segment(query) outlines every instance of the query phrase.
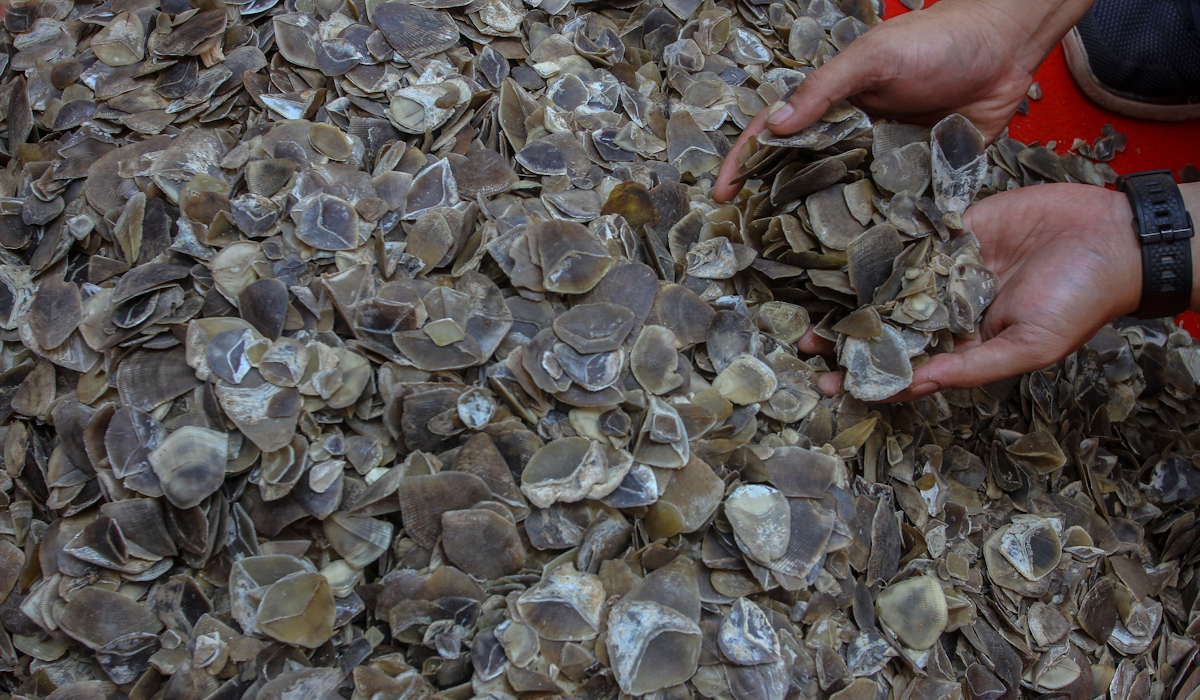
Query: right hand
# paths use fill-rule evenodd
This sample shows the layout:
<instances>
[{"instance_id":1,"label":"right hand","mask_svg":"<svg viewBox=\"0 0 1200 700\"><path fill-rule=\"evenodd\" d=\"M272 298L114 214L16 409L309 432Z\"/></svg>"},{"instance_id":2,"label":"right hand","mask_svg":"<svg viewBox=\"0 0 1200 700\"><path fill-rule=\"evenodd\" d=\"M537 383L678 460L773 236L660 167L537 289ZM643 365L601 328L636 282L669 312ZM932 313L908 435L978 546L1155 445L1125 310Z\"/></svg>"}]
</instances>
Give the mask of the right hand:
<instances>
[{"instance_id":1,"label":"right hand","mask_svg":"<svg viewBox=\"0 0 1200 700\"><path fill-rule=\"evenodd\" d=\"M953 352L937 354L914 371L912 385L888 401L909 401L949 387L972 388L1051 365L1087 343L1103 325L1138 308L1141 294L1141 252L1133 229L1131 208L1124 194L1090 185L1049 183L1000 193L974 203L963 216L966 227L978 236L984 265L996 273L1000 289L982 319L979 338L955 341ZM798 344L802 352L832 355L833 344L810 331ZM840 391L842 374L833 371L820 377L820 388L830 396Z\"/></svg>"},{"instance_id":2,"label":"right hand","mask_svg":"<svg viewBox=\"0 0 1200 700\"><path fill-rule=\"evenodd\" d=\"M815 123L831 106L847 99L873 116L931 125L952 112L962 113L980 129L989 142L1002 132L1026 95L1038 67L1059 39L1057 18L1043 21L1043 12L1022 10L1023 1L943 0L927 9L895 17L874 27L807 77L787 103L769 115L770 108L762 110L744 131L722 164L712 195L718 203L732 200L742 187L735 179L741 147L765 128L779 135L793 134Z\"/></svg>"}]
</instances>

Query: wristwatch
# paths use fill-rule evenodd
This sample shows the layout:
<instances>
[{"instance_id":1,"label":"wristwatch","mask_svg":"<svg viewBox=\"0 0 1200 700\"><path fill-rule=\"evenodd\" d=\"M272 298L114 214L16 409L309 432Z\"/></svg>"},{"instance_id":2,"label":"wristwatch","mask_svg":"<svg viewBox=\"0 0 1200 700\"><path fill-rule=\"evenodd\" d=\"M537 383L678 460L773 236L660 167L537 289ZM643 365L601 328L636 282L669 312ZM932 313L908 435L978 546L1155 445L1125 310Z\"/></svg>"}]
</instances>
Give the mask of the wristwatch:
<instances>
[{"instance_id":1,"label":"wristwatch","mask_svg":"<svg viewBox=\"0 0 1200 700\"><path fill-rule=\"evenodd\" d=\"M1161 170L1137 173L1119 178L1115 188L1127 195L1133 212L1133 223L1142 249L1143 275L1141 303L1136 315L1141 318L1172 317L1188 309L1192 290L1191 238L1194 234L1193 224L1171 170Z\"/></svg>"}]
</instances>

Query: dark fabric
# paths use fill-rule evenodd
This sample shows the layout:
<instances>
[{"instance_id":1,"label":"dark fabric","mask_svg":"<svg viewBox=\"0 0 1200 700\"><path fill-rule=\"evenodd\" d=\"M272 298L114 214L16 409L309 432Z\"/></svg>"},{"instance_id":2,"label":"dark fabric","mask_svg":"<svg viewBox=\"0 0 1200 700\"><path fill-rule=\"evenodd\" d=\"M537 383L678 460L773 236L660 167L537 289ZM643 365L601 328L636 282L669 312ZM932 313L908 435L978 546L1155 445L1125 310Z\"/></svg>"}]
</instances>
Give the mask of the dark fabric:
<instances>
[{"instance_id":1,"label":"dark fabric","mask_svg":"<svg viewBox=\"0 0 1200 700\"><path fill-rule=\"evenodd\" d=\"M1200 0L1183 0L1180 6L1187 21L1193 29L1200 30Z\"/></svg>"},{"instance_id":2,"label":"dark fabric","mask_svg":"<svg viewBox=\"0 0 1200 700\"><path fill-rule=\"evenodd\" d=\"M1098 0L1077 26L1093 72L1102 84L1118 94L1141 101L1166 104L1200 102L1200 33L1197 29L1200 0Z\"/></svg>"}]
</instances>

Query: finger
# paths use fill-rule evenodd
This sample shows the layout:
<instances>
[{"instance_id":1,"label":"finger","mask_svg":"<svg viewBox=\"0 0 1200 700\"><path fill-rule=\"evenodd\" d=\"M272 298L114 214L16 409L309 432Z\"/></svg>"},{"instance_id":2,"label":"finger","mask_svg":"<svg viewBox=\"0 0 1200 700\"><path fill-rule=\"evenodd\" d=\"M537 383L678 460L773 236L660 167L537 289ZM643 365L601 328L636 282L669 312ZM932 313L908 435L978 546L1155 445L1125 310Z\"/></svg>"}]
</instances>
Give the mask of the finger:
<instances>
[{"instance_id":1,"label":"finger","mask_svg":"<svg viewBox=\"0 0 1200 700\"><path fill-rule=\"evenodd\" d=\"M995 217L991 215L996 203L983 207L975 206L986 201L986 198L973 203L966 210L962 216L964 227L963 232L970 231L975 232L977 237L983 236L988 237L995 227Z\"/></svg>"},{"instance_id":2,"label":"finger","mask_svg":"<svg viewBox=\"0 0 1200 700\"><path fill-rule=\"evenodd\" d=\"M841 392L842 388L843 372L829 372L820 376L818 380L818 388L828 397L833 397L837 395Z\"/></svg>"},{"instance_id":3,"label":"finger","mask_svg":"<svg viewBox=\"0 0 1200 700\"><path fill-rule=\"evenodd\" d=\"M745 178L737 179L737 171L740 164L738 157L746 143L755 137L765 129L767 114L766 109L760 111L742 133L728 153L722 163L712 191L712 198L719 203L724 203L733 199L741 191L741 184Z\"/></svg>"},{"instance_id":4,"label":"finger","mask_svg":"<svg viewBox=\"0 0 1200 700\"><path fill-rule=\"evenodd\" d=\"M873 55L882 55L870 51L868 46L856 44L846 51L837 55L805 78L788 101L774 105L768 109L767 127L776 134L785 135L795 133L815 123L834 105L878 84L882 77Z\"/></svg>"},{"instance_id":5,"label":"finger","mask_svg":"<svg viewBox=\"0 0 1200 700\"><path fill-rule=\"evenodd\" d=\"M831 356L834 354L836 346L834 342L820 336L815 333L813 328L809 328L797 343L797 347L801 352L812 355L820 355Z\"/></svg>"},{"instance_id":6,"label":"finger","mask_svg":"<svg viewBox=\"0 0 1200 700\"><path fill-rule=\"evenodd\" d=\"M1023 338L1018 326L1011 326L991 339L959 352L946 353L933 356L929 361L914 371L910 391L916 396L924 396L944 388L972 388L1044 367L1056 360L1047 338Z\"/></svg>"}]
</instances>

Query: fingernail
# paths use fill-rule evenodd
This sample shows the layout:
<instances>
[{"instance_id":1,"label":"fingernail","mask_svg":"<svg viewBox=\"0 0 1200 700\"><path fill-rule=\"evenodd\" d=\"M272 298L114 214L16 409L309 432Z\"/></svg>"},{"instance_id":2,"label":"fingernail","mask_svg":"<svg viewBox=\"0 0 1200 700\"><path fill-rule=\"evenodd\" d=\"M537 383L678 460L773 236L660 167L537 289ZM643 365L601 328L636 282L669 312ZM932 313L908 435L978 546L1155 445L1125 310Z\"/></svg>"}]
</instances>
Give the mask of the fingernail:
<instances>
[{"instance_id":1,"label":"fingernail","mask_svg":"<svg viewBox=\"0 0 1200 700\"><path fill-rule=\"evenodd\" d=\"M787 102L780 102L772 106L768 114L768 123L776 125L780 124L787 120L794 112L794 108Z\"/></svg>"},{"instance_id":2,"label":"fingernail","mask_svg":"<svg viewBox=\"0 0 1200 700\"><path fill-rule=\"evenodd\" d=\"M940 388L937 382L933 381L928 381L913 387L911 390L913 394L924 395L936 392Z\"/></svg>"}]
</instances>

